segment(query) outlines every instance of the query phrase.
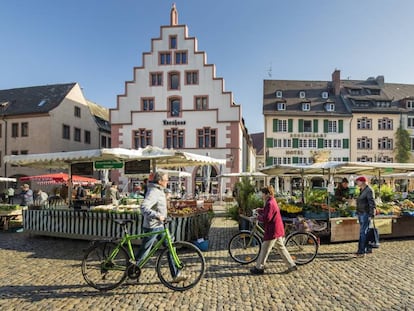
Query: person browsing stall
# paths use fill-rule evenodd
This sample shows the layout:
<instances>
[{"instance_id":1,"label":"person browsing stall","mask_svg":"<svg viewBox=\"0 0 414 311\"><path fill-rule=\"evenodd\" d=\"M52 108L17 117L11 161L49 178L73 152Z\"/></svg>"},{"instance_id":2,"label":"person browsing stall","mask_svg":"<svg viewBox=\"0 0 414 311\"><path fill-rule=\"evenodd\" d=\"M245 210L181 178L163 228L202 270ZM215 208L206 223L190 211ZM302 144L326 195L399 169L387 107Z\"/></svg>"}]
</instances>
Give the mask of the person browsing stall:
<instances>
[{"instance_id":1,"label":"person browsing stall","mask_svg":"<svg viewBox=\"0 0 414 311\"><path fill-rule=\"evenodd\" d=\"M358 221L360 225L360 231L358 245L358 249L355 257L363 257L367 253L371 253L372 249L367 247L366 238L369 227L370 220L374 217L376 208L375 197L374 191L368 184L368 180L366 176L361 176L356 179L356 183L360 190L359 195L356 200L357 204L356 213L357 211Z\"/></svg>"},{"instance_id":2,"label":"person browsing stall","mask_svg":"<svg viewBox=\"0 0 414 311\"><path fill-rule=\"evenodd\" d=\"M348 198L349 200L350 194L349 183L347 178L343 178L341 182L335 190L335 200L338 202L345 202Z\"/></svg>"},{"instance_id":3,"label":"person browsing stall","mask_svg":"<svg viewBox=\"0 0 414 311\"><path fill-rule=\"evenodd\" d=\"M143 233L161 231L164 229L164 221L166 220L168 211L167 208L167 200L165 192L168 182L168 174L164 172L156 172L153 177L152 183L148 183L148 189L145 198L141 204L141 213L143 216ZM157 235L152 235L144 238L142 244L136 257L137 261L134 264L138 265L149 253L153 245L159 239L159 234ZM175 265L169 252L168 261L174 284L185 280L188 278L181 274L180 271Z\"/></svg>"},{"instance_id":4,"label":"person browsing stall","mask_svg":"<svg viewBox=\"0 0 414 311\"><path fill-rule=\"evenodd\" d=\"M296 266L284 244L284 234L285 236L284 226L279 208L275 198L274 197L274 190L272 186L261 188L262 197L265 204L263 208L257 210L259 214L258 220L264 223L264 231L263 243L255 267L249 271L253 274L264 274L265 264L272 249L275 245L282 259L288 268L286 272L288 273L297 270Z\"/></svg>"}]
</instances>

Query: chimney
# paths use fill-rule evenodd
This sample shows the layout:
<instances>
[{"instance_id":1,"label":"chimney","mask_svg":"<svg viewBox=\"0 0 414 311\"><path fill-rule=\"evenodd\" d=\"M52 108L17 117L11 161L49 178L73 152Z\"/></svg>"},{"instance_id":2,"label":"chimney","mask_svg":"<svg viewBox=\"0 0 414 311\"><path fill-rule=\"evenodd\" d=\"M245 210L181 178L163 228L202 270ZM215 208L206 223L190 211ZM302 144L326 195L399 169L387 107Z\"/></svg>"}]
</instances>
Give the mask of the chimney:
<instances>
[{"instance_id":1,"label":"chimney","mask_svg":"<svg viewBox=\"0 0 414 311\"><path fill-rule=\"evenodd\" d=\"M377 75L376 81L379 86L383 87L384 85L384 76L382 75L378 76Z\"/></svg>"},{"instance_id":2,"label":"chimney","mask_svg":"<svg viewBox=\"0 0 414 311\"><path fill-rule=\"evenodd\" d=\"M339 95L340 93L340 70L336 69L335 70L332 74L332 81L334 93L334 95Z\"/></svg>"}]
</instances>

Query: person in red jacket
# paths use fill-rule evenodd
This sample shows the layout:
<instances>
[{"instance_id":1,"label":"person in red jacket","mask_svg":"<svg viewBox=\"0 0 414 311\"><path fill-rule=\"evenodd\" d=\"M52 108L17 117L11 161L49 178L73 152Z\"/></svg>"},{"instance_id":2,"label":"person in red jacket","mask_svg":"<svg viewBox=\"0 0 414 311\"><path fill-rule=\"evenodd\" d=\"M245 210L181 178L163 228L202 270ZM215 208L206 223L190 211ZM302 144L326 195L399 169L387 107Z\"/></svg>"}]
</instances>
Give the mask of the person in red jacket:
<instances>
[{"instance_id":1,"label":"person in red jacket","mask_svg":"<svg viewBox=\"0 0 414 311\"><path fill-rule=\"evenodd\" d=\"M284 226L279 208L275 198L274 197L274 190L272 186L268 186L261 189L263 199L265 203L264 208L258 209L258 220L264 223L264 235L262 247L258 258L255 267L249 271L253 274L263 274L265 265L272 248L276 245L278 251L282 259L289 268L285 271L288 273L297 270L297 267L295 263L292 259L284 244L284 234L285 236Z\"/></svg>"}]
</instances>

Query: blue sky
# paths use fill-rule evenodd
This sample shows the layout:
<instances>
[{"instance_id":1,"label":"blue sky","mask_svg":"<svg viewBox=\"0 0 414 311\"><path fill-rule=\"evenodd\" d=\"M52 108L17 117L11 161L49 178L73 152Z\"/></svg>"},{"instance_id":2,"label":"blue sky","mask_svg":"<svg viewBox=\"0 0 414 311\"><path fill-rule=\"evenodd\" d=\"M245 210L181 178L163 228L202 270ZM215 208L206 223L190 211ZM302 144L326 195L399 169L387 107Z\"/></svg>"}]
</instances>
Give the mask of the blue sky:
<instances>
[{"instance_id":1,"label":"blue sky","mask_svg":"<svg viewBox=\"0 0 414 311\"><path fill-rule=\"evenodd\" d=\"M241 105L246 125L250 133L263 132L262 100L264 79L302 80L330 80L334 69L340 69L342 78L364 80L372 76L385 75L385 82L414 84L414 0L261 0L257 1L231 0L179 0L175 1L159 0L75 0L69 1L47 0L2 0L0 14L0 36L2 44L0 50L0 89L4 89L58 83L79 82L88 99L109 108L116 107L116 96L124 93L124 82L132 80L133 66L142 66L142 53L150 51L151 39L159 37L161 25L169 25L169 14L172 3L176 3L179 15L179 24L188 25L189 36L198 38L198 51L207 52L207 63L216 65L216 76L224 78L226 91L233 92L234 100Z\"/></svg>"}]
</instances>

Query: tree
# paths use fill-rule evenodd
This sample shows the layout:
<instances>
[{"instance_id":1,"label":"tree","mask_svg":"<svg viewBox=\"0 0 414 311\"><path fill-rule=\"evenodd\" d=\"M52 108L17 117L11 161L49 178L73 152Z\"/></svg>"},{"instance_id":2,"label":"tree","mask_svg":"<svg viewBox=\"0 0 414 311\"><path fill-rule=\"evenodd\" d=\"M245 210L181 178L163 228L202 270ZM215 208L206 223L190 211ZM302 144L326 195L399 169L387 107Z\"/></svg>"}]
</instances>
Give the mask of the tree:
<instances>
[{"instance_id":1,"label":"tree","mask_svg":"<svg viewBox=\"0 0 414 311\"><path fill-rule=\"evenodd\" d=\"M398 163L407 163L410 158L410 136L408 131L402 128L401 124L395 135L396 139L395 157Z\"/></svg>"}]
</instances>

